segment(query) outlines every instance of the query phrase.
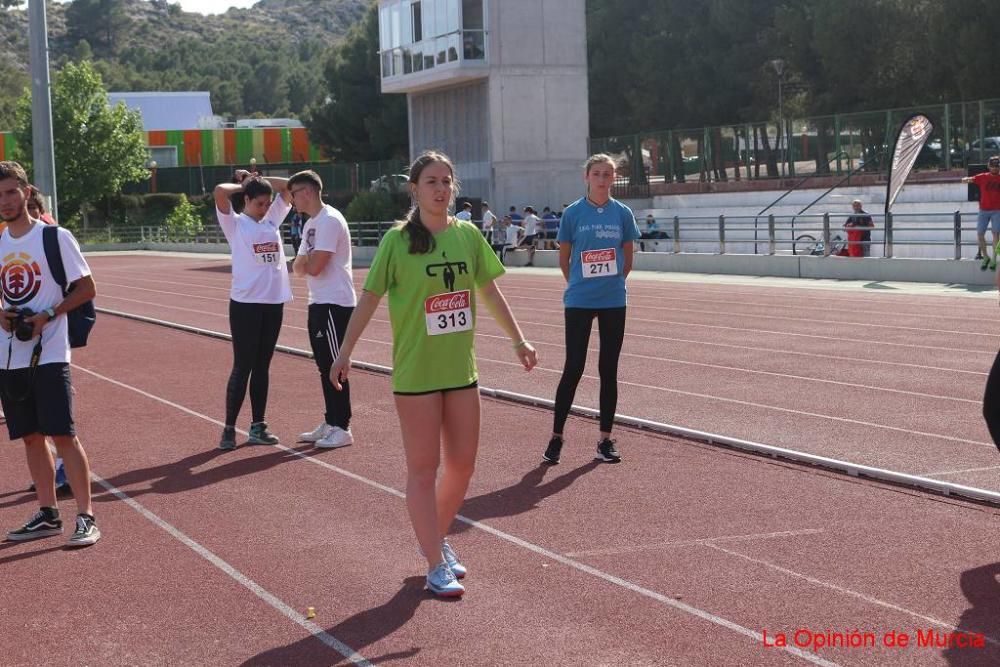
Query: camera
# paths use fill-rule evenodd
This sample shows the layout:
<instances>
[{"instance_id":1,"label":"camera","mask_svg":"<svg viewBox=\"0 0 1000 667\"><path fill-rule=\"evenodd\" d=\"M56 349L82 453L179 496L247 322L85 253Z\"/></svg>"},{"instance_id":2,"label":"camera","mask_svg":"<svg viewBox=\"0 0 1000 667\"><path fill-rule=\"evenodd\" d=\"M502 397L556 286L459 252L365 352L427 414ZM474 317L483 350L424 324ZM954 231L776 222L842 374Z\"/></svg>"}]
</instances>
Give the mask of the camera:
<instances>
[{"instance_id":1,"label":"camera","mask_svg":"<svg viewBox=\"0 0 1000 667\"><path fill-rule=\"evenodd\" d=\"M18 340L24 342L32 340L34 333L34 326L25 320L36 314L30 308L23 308L9 307L6 312L15 314L17 316L10 321L11 329Z\"/></svg>"}]
</instances>

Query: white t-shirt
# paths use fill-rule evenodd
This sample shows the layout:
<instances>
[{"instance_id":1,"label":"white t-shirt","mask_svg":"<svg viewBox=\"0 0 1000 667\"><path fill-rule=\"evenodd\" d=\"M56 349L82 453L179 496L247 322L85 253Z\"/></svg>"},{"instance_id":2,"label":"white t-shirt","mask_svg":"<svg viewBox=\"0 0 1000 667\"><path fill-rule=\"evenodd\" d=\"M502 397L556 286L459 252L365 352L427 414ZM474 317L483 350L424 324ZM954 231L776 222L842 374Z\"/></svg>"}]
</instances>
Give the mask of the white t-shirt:
<instances>
[{"instance_id":1,"label":"white t-shirt","mask_svg":"<svg viewBox=\"0 0 1000 667\"><path fill-rule=\"evenodd\" d=\"M482 227L483 231L487 231L492 229L497 220L496 216L489 210L482 211L483 223Z\"/></svg>"},{"instance_id":2,"label":"white t-shirt","mask_svg":"<svg viewBox=\"0 0 1000 667\"><path fill-rule=\"evenodd\" d=\"M307 255L314 250L325 251L333 254L321 273L317 276L306 276L309 293L309 304L330 304L348 307L356 306L357 299L352 276L352 251L350 233L345 217L331 205L324 205L320 212L306 222L303 232L303 239L298 252L300 256Z\"/></svg>"},{"instance_id":3,"label":"white t-shirt","mask_svg":"<svg viewBox=\"0 0 1000 667\"><path fill-rule=\"evenodd\" d=\"M517 246L519 243L519 232L523 231L523 228L519 226L511 224L506 228L506 245L511 246Z\"/></svg>"},{"instance_id":4,"label":"white t-shirt","mask_svg":"<svg viewBox=\"0 0 1000 667\"><path fill-rule=\"evenodd\" d=\"M243 303L260 303L271 304L286 303L292 300L292 295L280 227L292 206L279 195L274 200L264 217L258 223L245 214L224 213L216 209L217 218L231 249L232 261L232 273L231 300Z\"/></svg>"},{"instance_id":5,"label":"white t-shirt","mask_svg":"<svg viewBox=\"0 0 1000 667\"><path fill-rule=\"evenodd\" d=\"M535 214L528 214L524 219L525 236L529 236L536 235L540 226L540 220Z\"/></svg>"},{"instance_id":6,"label":"white t-shirt","mask_svg":"<svg viewBox=\"0 0 1000 667\"><path fill-rule=\"evenodd\" d=\"M48 225L35 219L33 228L25 236L14 239L7 228L0 235L0 279L2 283L2 307L29 308L36 313L52 308L63 300L62 290L53 277L44 253L42 230ZM59 314L56 319L45 324L41 334L42 350L39 364L69 363L71 358L66 314ZM70 232L63 228L57 228L59 245L68 285L92 273L81 253L78 243ZM37 338L25 343L12 336L9 341L0 339L0 369L28 368ZM8 348L11 353L8 367ZM5 336L13 335L0 331Z\"/></svg>"},{"instance_id":7,"label":"white t-shirt","mask_svg":"<svg viewBox=\"0 0 1000 667\"><path fill-rule=\"evenodd\" d=\"M455 217L460 220L467 221L471 221L472 216L470 212L464 210L458 213L457 213Z\"/></svg>"}]
</instances>

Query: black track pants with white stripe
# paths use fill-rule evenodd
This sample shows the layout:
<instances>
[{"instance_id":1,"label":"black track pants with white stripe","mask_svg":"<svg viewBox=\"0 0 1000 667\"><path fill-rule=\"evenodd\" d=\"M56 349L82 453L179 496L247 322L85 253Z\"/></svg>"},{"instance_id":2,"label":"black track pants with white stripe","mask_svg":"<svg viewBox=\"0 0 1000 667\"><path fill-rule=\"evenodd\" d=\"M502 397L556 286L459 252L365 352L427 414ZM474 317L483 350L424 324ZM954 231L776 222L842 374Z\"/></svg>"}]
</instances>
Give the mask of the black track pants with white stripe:
<instances>
[{"instance_id":1,"label":"black track pants with white stripe","mask_svg":"<svg viewBox=\"0 0 1000 667\"><path fill-rule=\"evenodd\" d=\"M329 304L311 304L308 308L308 329L311 346L320 375L325 405L325 423L348 430L351 417L351 406L349 382L342 383L343 389L339 391L335 389L329 378L329 373L334 361L339 357L340 343L343 339L353 308Z\"/></svg>"}]
</instances>

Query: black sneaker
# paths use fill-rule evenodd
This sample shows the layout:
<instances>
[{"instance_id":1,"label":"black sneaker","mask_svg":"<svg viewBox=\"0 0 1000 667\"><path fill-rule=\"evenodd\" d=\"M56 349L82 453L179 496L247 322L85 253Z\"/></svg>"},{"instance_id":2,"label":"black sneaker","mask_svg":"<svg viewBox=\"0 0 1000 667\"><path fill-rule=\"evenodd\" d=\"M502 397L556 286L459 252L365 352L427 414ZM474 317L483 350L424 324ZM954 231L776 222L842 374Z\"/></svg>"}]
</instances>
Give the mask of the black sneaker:
<instances>
[{"instance_id":1,"label":"black sneaker","mask_svg":"<svg viewBox=\"0 0 1000 667\"><path fill-rule=\"evenodd\" d=\"M594 459L609 463L618 463L621 461L621 457L615 446L615 441L604 437L598 444L597 449L597 454Z\"/></svg>"},{"instance_id":2,"label":"black sneaker","mask_svg":"<svg viewBox=\"0 0 1000 667\"><path fill-rule=\"evenodd\" d=\"M222 450L233 450L237 447L235 427L225 427L218 447Z\"/></svg>"},{"instance_id":3,"label":"black sneaker","mask_svg":"<svg viewBox=\"0 0 1000 667\"><path fill-rule=\"evenodd\" d=\"M97 542L101 537L100 531L96 525L94 516L82 513L77 515L76 520L76 527L74 532L67 542L67 546L73 547L88 546Z\"/></svg>"},{"instance_id":4,"label":"black sneaker","mask_svg":"<svg viewBox=\"0 0 1000 667\"><path fill-rule=\"evenodd\" d=\"M543 456L543 460L552 465L559 464L561 451L563 444L563 439L559 436L553 436L550 440Z\"/></svg>"},{"instance_id":5,"label":"black sneaker","mask_svg":"<svg viewBox=\"0 0 1000 667\"><path fill-rule=\"evenodd\" d=\"M7 541L25 541L54 536L62 533L62 522L58 515L58 511L51 508L42 508L25 524L21 528L11 531L7 534Z\"/></svg>"},{"instance_id":6,"label":"black sneaker","mask_svg":"<svg viewBox=\"0 0 1000 667\"><path fill-rule=\"evenodd\" d=\"M280 442L278 438L267 430L268 426L266 422L257 422L251 423L249 431L248 444L276 445Z\"/></svg>"}]
</instances>

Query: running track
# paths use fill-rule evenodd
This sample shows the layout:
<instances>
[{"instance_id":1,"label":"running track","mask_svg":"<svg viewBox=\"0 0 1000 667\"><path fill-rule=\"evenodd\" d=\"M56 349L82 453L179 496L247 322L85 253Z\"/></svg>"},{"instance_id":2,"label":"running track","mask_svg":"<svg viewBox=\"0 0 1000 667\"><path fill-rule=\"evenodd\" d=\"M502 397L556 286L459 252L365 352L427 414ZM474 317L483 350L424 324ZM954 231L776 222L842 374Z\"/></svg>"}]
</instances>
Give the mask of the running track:
<instances>
[{"instance_id":1,"label":"running track","mask_svg":"<svg viewBox=\"0 0 1000 667\"><path fill-rule=\"evenodd\" d=\"M230 351L227 343L103 315L91 346L75 355L79 425L102 487L96 505L106 540L87 550L67 553L56 540L0 547L0 571L4 572L3 664L346 664L347 660L409 664L699 664L987 665L1000 663L1000 565L995 554L999 514L995 510L671 438L618 429L624 464L602 467L589 462L594 423L571 418L563 464L552 469L536 466L551 413L485 399L482 456L454 543L470 567L468 596L458 603L436 601L419 592L421 567L402 502L403 465L387 377L354 373L356 447L318 454L308 447L215 450ZM658 338L628 337L625 352L661 358L624 357L621 412L833 455L852 425L833 426L818 408L848 404L869 386L909 373L912 382L974 399L983 381L941 382L918 366L965 364L983 373L990 360L959 352L913 363L913 353L897 355L893 372L823 359L783 366L789 351L822 351L815 342L798 348L802 311L818 298L803 291L634 282L630 332ZM225 331L225 275L214 261L134 257L93 258L101 305ZM985 648L821 649L818 655L764 647L760 636L799 629L836 632L965 631L984 633ZM922 323L917 312L960 313L934 329L988 325L988 301L876 296L869 301L817 290L828 306L815 314L845 321ZM271 423L284 438L314 425L321 401L311 361L278 354L272 370ZM560 367L557 279L520 273L502 281L530 338L539 341L545 368ZM483 384L549 397L557 374L512 372L509 347L485 317L479 346ZM32 510L19 447L0 449L0 520L14 526ZM916 420L922 404L885 393L858 409L868 419ZM851 451L877 450L903 441L900 430L867 428ZM375 323L357 358L387 363L386 324ZM287 311L283 343L305 348L300 301ZM953 410L953 421L978 430L975 406ZM814 329L833 339L860 327L829 322ZM777 408L808 410L820 416L786 422ZM837 377L838 385L786 378L794 367L802 377ZM688 343L678 342L689 324L708 325ZM948 409L925 422L946 434ZM589 405L597 387L583 384L579 402ZM722 307L724 324L712 324L709 313ZM878 340L912 338L885 330ZM751 345L784 351L771 354L739 347ZM726 340L720 326L744 329ZM311 605L318 611L313 623L301 615ZM784 336L747 332L780 329ZM644 323L657 318L687 325ZM718 347L698 356L699 344Z\"/></svg>"}]
</instances>

